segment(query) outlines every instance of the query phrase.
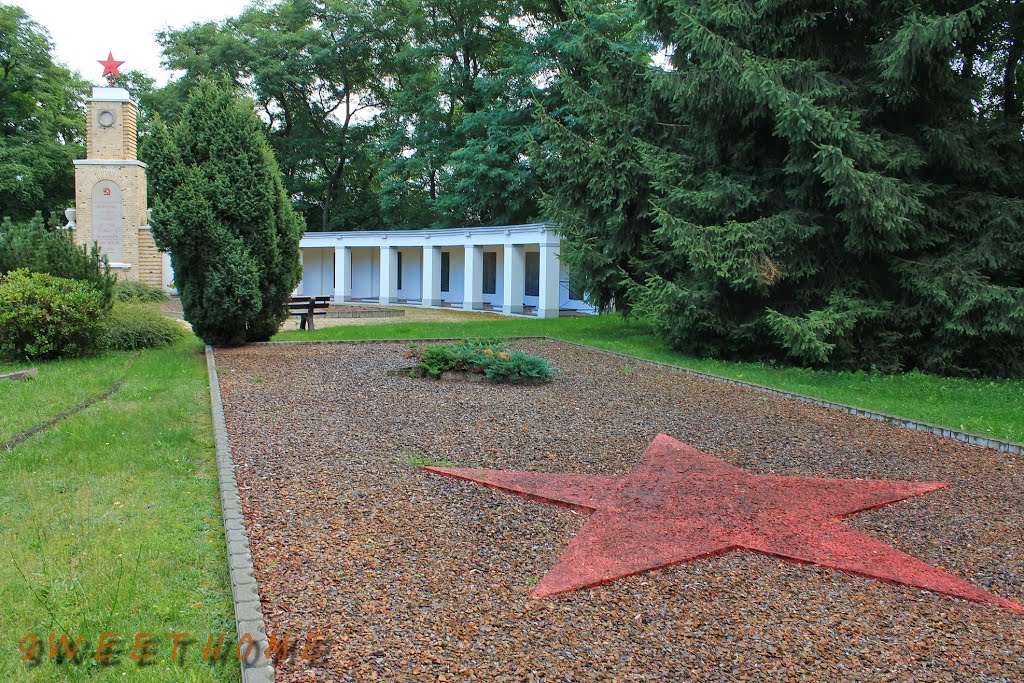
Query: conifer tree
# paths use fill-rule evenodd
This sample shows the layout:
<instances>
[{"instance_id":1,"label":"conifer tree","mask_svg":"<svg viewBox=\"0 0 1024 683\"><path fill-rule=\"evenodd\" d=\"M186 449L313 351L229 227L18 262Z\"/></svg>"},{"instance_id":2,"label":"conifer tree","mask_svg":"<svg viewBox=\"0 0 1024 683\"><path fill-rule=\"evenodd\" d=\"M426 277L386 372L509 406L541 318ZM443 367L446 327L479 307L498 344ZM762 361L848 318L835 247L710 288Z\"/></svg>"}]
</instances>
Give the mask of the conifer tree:
<instances>
[{"instance_id":1,"label":"conifer tree","mask_svg":"<svg viewBox=\"0 0 1024 683\"><path fill-rule=\"evenodd\" d=\"M250 102L237 94L231 86L206 82L195 88L176 125L170 130L158 119L144 148L144 157L149 161L156 197L153 220L154 236L159 247L169 250L185 316L198 336L208 343L224 347L269 339L287 316L286 300L297 284L301 270L298 246L303 227L285 194L278 167Z\"/></svg>"},{"instance_id":2,"label":"conifer tree","mask_svg":"<svg viewBox=\"0 0 1024 683\"><path fill-rule=\"evenodd\" d=\"M613 1L587 4L585 12L576 6L566 6L566 20L552 32L549 41L561 69L549 105L538 110L543 134L532 150L548 193L541 199L545 219L558 223L563 237L561 259L577 279L576 285L600 308L628 311L631 304L624 284L644 277L635 256L641 253L644 239L655 229L651 202L651 183L640 148L658 135L652 89L643 76L651 63L652 42L643 38L640 21L632 2Z\"/></svg>"},{"instance_id":3,"label":"conifer tree","mask_svg":"<svg viewBox=\"0 0 1024 683\"><path fill-rule=\"evenodd\" d=\"M596 215L582 234L569 233L571 250L581 251L586 242L641 245L631 253L632 270L621 293L679 349L732 357L783 359L801 364L888 369L917 368L946 373L1021 374L1024 370L1024 151L1016 77L1024 47L1024 23L1010 2L957 3L899 0L883 3L831 2L639 0L647 27L672 54L668 69L649 68L643 80L649 93L646 111L623 104L615 113L620 120L641 122L653 113L655 124L636 129L633 142L643 161L652 223L622 223L611 236L599 234L609 226ZM551 188L552 216L576 211L588 197L560 181ZM564 156L602 139L597 120L577 134L578 142L559 145ZM588 277L606 278L607 267L596 263ZM629 168L623 187L637 177Z\"/></svg>"}]
</instances>

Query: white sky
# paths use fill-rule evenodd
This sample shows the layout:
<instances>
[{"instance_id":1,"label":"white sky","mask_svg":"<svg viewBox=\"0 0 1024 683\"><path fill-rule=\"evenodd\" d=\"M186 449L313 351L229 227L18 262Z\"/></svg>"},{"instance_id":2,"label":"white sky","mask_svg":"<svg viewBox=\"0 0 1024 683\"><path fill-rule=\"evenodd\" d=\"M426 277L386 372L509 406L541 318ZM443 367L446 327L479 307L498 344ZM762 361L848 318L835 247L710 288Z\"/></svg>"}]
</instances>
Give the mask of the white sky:
<instances>
[{"instance_id":1,"label":"white sky","mask_svg":"<svg viewBox=\"0 0 1024 683\"><path fill-rule=\"evenodd\" d=\"M123 62L122 71L139 70L156 79L158 85L165 85L171 74L160 68L161 51L155 37L156 32L166 27L181 28L196 22L220 20L240 14L252 0L0 0L6 4L20 6L39 24L48 30L54 45L54 55L57 61L78 72L88 81L101 85L103 68L96 61L105 59L111 50L115 59Z\"/></svg>"}]
</instances>

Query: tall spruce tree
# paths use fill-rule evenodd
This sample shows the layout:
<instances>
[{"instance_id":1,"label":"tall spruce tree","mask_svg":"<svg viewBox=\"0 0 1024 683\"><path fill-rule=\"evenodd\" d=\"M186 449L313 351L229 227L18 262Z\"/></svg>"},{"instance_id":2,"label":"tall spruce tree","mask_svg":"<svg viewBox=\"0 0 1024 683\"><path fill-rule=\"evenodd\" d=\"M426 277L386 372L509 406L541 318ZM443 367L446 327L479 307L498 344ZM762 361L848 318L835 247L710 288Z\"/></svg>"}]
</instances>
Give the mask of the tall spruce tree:
<instances>
[{"instance_id":1,"label":"tall spruce tree","mask_svg":"<svg viewBox=\"0 0 1024 683\"><path fill-rule=\"evenodd\" d=\"M618 293L680 349L734 357L784 359L808 365L894 369L915 367L945 373L1020 374L1024 369L1024 152L1016 77L1024 47L1024 24L1014 2L831 2L639 0L648 28L672 53L668 68L647 70L648 110L626 105L592 122L560 151L567 156L599 141L607 120L643 121L652 111L658 121L633 137L646 174L653 218L631 260L633 270ZM624 224L609 236L598 215L592 227L569 233L571 251L583 252L586 242L637 244L637 224ZM556 182L549 205L555 215L577 212L588 198L576 185ZM590 279L606 277L607 268L595 260Z\"/></svg>"},{"instance_id":2,"label":"tall spruce tree","mask_svg":"<svg viewBox=\"0 0 1024 683\"><path fill-rule=\"evenodd\" d=\"M231 85L206 82L195 88L173 130L157 119L144 146L156 196L153 220L154 237L160 249L169 249L185 316L199 337L212 345L229 346L270 339L287 316L286 301L298 282L301 270L298 246L303 226L285 194L278 167L250 101L237 94Z\"/></svg>"},{"instance_id":3,"label":"tall spruce tree","mask_svg":"<svg viewBox=\"0 0 1024 683\"><path fill-rule=\"evenodd\" d=\"M601 309L630 310L627 284L645 277L637 258L655 225L651 203L652 185L640 147L663 134L668 128L658 125L652 89L644 76L652 61L653 42L645 36L633 2L614 0L565 7L564 21L551 31L546 43L561 70L546 104L538 107L542 133L531 151L547 191L541 201L545 219L558 223L563 237L561 258L576 279L575 283Z\"/></svg>"}]
</instances>

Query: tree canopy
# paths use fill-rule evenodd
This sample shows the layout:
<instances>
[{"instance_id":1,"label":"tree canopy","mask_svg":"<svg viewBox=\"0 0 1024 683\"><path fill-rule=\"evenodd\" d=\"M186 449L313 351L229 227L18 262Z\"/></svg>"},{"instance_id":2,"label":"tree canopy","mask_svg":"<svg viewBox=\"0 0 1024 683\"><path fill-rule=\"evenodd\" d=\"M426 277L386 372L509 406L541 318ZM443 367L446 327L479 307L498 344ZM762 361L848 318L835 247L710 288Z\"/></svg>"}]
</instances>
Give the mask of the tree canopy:
<instances>
[{"instance_id":1,"label":"tree canopy","mask_svg":"<svg viewBox=\"0 0 1024 683\"><path fill-rule=\"evenodd\" d=\"M284 173L286 188L313 230L441 227L522 222L538 218L539 181L526 151L537 126L532 109L547 91L537 81L551 65L544 57L540 25L551 19L548 9L532 10L515 0L460 0L429 4L399 0L285 0L269 7L255 5L236 18L165 32L161 37L168 65L185 73L171 88L186 88L195 78L228 76L253 96Z\"/></svg>"},{"instance_id":2,"label":"tree canopy","mask_svg":"<svg viewBox=\"0 0 1024 683\"><path fill-rule=\"evenodd\" d=\"M1022 120L1016 84L1024 29L1014 3L827 2L814 4L640 0L642 26L671 56L664 68L646 65L607 35L589 27L584 62L590 65L560 84L575 114L551 121L552 191L546 209L567 227L568 255L602 303L614 303L650 320L674 346L697 353L843 367L1018 374L1024 371L1024 222Z\"/></svg>"},{"instance_id":3,"label":"tree canopy","mask_svg":"<svg viewBox=\"0 0 1024 683\"><path fill-rule=\"evenodd\" d=\"M562 258L594 303L648 319L672 346L695 353L817 366L1003 375L1024 373L1024 113L1018 81L1024 66L1024 10L1011 0L786 3L779 0L446 0L284 0L254 4L237 17L161 33L167 65L183 74L161 89L139 74L124 82L143 102L143 160L153 164L153 194L167 200L186 188L188 173L163 172L190 142L177 131L187 116L197 116L188 94L220 79L250 97L258 116L243 124L250 134L260 128L276 155L283 191L311 230L402 229L554 221L564 235ZM66 152L77 143L75 85L50 64L46 34L17 10L4 7L1 58L16 66L8 74L51 74L27 82L59 105L27 119L19 97L1 99L0 200L18 211L40 208L70 182L70 162L61 181L57 153L32 166L32 184L23 171L47 144ZM149 120L155 111L176 131L173 136Z\"/></svg>"},{"instance_id":4,"label":"tree canopy","mask_svg":"<svg viewBox=\"0 0 1024 683\"><path fill-rule=\"evenodd\" d=\"M85 118L83 101L89 86L76 75L53 61L52 53L53 46L47 31L36 23L19 7L0 4L0 216L9 216L17 220L28 220L38 209L53 213L73 204L74 174L73 160L84 156L84 134Z\"/></svg>"}]
</instances>

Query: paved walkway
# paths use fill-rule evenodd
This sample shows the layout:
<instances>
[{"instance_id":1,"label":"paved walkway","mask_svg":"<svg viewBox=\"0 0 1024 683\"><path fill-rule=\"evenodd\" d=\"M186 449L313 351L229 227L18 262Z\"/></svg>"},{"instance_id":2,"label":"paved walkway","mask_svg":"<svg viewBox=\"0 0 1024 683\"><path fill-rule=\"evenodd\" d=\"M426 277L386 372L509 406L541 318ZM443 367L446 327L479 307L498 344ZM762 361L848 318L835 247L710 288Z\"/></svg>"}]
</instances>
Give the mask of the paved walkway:
<instances>
[{"instance_id":1,"label":"paved walkway","mask_svg":"<svg viewBox=\"0 0 1024 683\"><path fill-rule=\"evenodd\" d=\"M333 317L317 316L315 322L316 328L355 325L385 325L399 323L432 322L460 322L468 320L493 319L506 319L506 316L483 312L467 312L463 310L423 308L416 306L399 306L375 307L368 305L354 304L350 306L332 306L332 310L350 309L354 312L366 310L385 310L400 314L399 316L377 317ZM162 309L166 314L180 319L182 314L181 302L177 299L161 304ZM298 330L299 320L298 316L292 316L282 324L281 331Z\"/></svg>"}]
</instances>

